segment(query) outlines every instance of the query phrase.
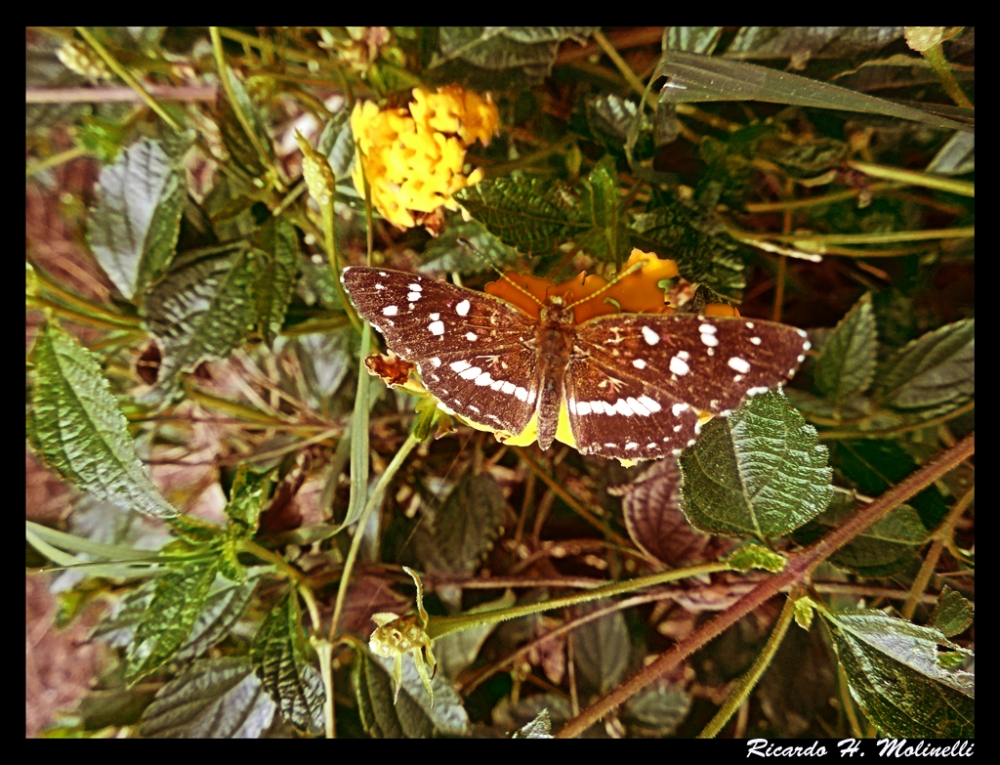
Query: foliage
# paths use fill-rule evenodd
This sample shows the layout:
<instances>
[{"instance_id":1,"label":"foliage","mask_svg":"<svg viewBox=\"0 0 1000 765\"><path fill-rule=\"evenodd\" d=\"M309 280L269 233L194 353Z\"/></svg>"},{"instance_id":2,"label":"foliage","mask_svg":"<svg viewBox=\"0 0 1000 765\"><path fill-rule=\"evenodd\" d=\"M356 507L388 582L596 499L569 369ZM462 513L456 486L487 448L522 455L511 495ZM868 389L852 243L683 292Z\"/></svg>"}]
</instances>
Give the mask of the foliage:
<instances>
[{"instance_id":1,"label":"foliage","mask_svg":"<svg viewBox=\"0 0 1000 765\"><path fill-rule=\"evenodd\" d=\"M78 491L64 513L27 526L29 570L57 569L65 623L98 602L104 610L91 638L118 655L76 715L51 735L185 737L337 736L695 736L704 729L735 737L974 736L972 451L974 411L972 29L833 28L349 27L230 29L128 27L28 30L28 444L40 463ZM381 341L357 315L339 277L345 265L380 265L483 287L500 267L561 282L585 270L611 279L636 247L676 261L681 277L662 281L665 300L682 313L730 302L745 316L807 328L813 349L784 390L754 389L735 410L699 424L700 437L677 457L626 467L557 443L547 450L505 443L442 412L402 361L367 354ZM419 152L378 146L411 128L419 114ZM41 97L56 86L87 92L86 105ZM351 113L365 128L363 163L356 160ZM111 86L136 94L130 103L101 98ZM407 383L390 390L367 372ZM449 178L429 179L447 155ZM728 716L753 693L748 715Z\"/></svg>"}]
</instances>

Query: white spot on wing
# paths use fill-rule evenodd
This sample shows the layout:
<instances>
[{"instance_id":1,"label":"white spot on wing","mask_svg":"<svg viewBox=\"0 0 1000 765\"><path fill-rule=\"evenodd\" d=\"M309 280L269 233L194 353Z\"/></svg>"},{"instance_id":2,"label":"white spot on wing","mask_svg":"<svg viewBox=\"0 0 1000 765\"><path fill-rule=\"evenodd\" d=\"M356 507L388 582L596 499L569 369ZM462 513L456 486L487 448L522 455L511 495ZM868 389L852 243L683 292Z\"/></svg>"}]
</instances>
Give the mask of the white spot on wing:
<instances>
[{"instance_id":1,"label":"white spot on wing","mask_svg":"<svg viewBox=\"0 0 1000 765\"><path fill-rule=\"evenodd\" d=\"M689 366L681 357L681 353L687 355L684 351L671 358L669 368L672 373L681 376L686 375L690 370Z\"/></svg>"},{"instance_id":2,"label":"white spot on wing","mask_svg":"<svg viewBox=\"0 0 1000 765\"><path fill-rule=\"evenodd\" d=\"M699 326L699 332L702 334L708 334L713 335L717 332L717 328L713 325L705 323Z\"/></svg>"},{"instance_id":3,"label":"white spot on wing","mask_svg":"<svg viewBox=\"0 0 1000 765\"><path fill-rule=\"evenodd\" d=\"M407 295L407 302L413 303L419 300L422 295L418 292L409 292Z\"/></svg>"},{"instance_id":4,"label":"white spot on wing","mask_svg":"<svg viewBox=\"0 0 1000 765\"><path fill-rule=\"evenodd\" d=\"M522 402L526 402L528 397L526 389L520 386L517 386L514 393L515 397Z\"/></svg>"},{"instance_id":5,"label":"white spot on wing","mask_svg":"<svg viewBox=\"0 0 1000 765\"><path fill-rule=\"evenodd\" d=\"M440 367L442 363L440 358L438 357L431 357L430 362L435 369Z\"/></svg>"},{"instance_id":6,"label":"white spot on wing","mask_svg":"<svg viewBox=\"0 0 1000 765\"><path fill-rule=\"evenodd\" d=\"M592 409L589 402L584 402L582 401L577 403L576 410L579 415L588 415L592 413Z\"/></svg>"},{"instance_id":7,"label":"white spot on wing","mask_svg":"<svg viewBox=\"0 0 1000 765\"><path fill-rule=\"evenodd\" d=\"M629 405L634 413L641 416L648 416L651 414L649 410L633 397L627 399L628 406Z\"/></svg>"},{"instance_id":8,"label":"white spot on wing","mask_svg":"<svg viewBox=\"0 0 1000 765\"><path fill-rule=\"evenodd\" d=\"M648 326L642 326L641 332L645 341L650 345L654 345L658 343L660 339L660 336Z\"/></svg>"},{"instance_id":9,"label":"white spot on wing","mask_svg":"<svg viewBox=\"0 0 1000 765\"><path fill-rule=\"evenodd\" d=\"M468 315L471 305L469 300L463 300L455 306L455 310L457 314L463 317Z\"/></svg>"},{"instance_id":10,"label":"white spot on wing","mask_svg":"<svg viewBox=\"0 0 1000 765\"><path fill-rule=\"evenodd\" d=\"M634 359L632 363L634 367L641 370L646 368L647 364L645 360L641 359Z\"/></svg>"},{"instance_id":11,"label":"white spot on wing","mask_svg":"<svg viewBox=\"0 0 1000 765\"><path fill-rule=\"evenodd\" d=\"M728 366L734 370L742 374L748 373L750 369L750 364L745 360L739 357L732 357L727 362Z\"/></svg>"},{"instance_id":12,"label":"white spot on wing","mask_svg":"<svg viewBox=\"0 0 1000 765\"><path fill-rule=\"evenodd\" d=\"M394 316L398 314L398 307L395 305L388 305L383 308L382 313L385 316Z\"/></svg>"},{"instance_id":13,"label":"white spot on wing","mask_svg":"<svg viewBox=\"0 0 1000 765\"><path fill-rule=\"evenodd\" d=\"M509 382L506 381L502 383L501 392L505 394L509 395L515 392L516 386Z\"/></svg>"},{"instance_id":14,"label":"white spot on wing","mask_svg":"<svg viewBox=\"0 0 1000 765\"><path fill-rule=\"evenodd\" d=\"M753 396L764 393L768 391L768 387L755 387L749 389L746 394L748 396Z\"/></svg>"},{"instance_id":15,"label":"white spot on wing","mask_svg":"<svg viewBox=\"0 0 1000 765\"><path fill-rule=\"evenodd\" d=\"M761 339L755 336L750 338L750 342L755 345L759 346L761 343Z\"/></svg>"},{"instance_id":16,"label":"white spot on wing","mask_svg":"<svg viewBox=\"0 0 1000 765\"><path fill-rule=\"evenodd\" d=\"M662 407L653 399L645 395L643 395L636 400L651 413L655 413L661 411Z\"/></svg>"},{"instance_id":17,"label":"white spot on wing","mask_svg":"<svg viewBox=\"0 0 1000 765\"><path fill-rule=\"evenodd\" d=\"M435 312L430 314L430 317L432 321L438 321L440 318L440 313Z\"/></svg>"},{"instance_id":18,"label":"white spot on wing","mask_svg":"<svg viewBox=\"0 0 1000 765\"><path fill-rule=\"evenodd\" d=\"M473 366L461 372L459 376L464 379L468 380L472 380L477 378L482 372L481 368Z\"/></svg>"},{"instance_id":19,"label":"white spot on wing","mask_svg":"<svg viewBox=\"0 0 1000 765\"><path fill-rule=\"evenodd\" d=\"M439 336L444 335L445 329L443 322L439 321L434 321L428 325L428 331L432 334Z\"/></svg>"},{"instance_id":20,"label":"white spot on wing","mask_svg":"<svg viewBox=\"0 0 1000 765\"><path fill-rule=\"evenodd\" d=\"M449 366L455 373L460 373L470 368L472 365L466 361L461 360L450 363Z\"/></svg>"},{"instance_id":21,"label":"white spot on wing","mask_svg":"<svg viewBox=\"0 0 1000 765\"><path fill-rule=\"evenodd\" d=\"M622 399L618 399L614 406L614 410L620 414L626 416L631 416L633 413L631 408L626 401Z\"/></svg>"},{"instance_id":22,"label":"white spot on wing","mask_svg":"<svg viewBox=\"0 0 1000 765\"><path fill-rule=\"evenodd\" d=\"M417 292L421 292L422 290L422 286L418 283L410 283L412 284L408 285L410 290Z\"/></svg>"},{"instance_id":23,"label":"white spot on wing","mask_svg":"<svg viewBox=\"0 0 1000 765\"><path fill-rule=\"evenodd\" d=\"M467 332L465 336L468 341L472 342L478 339L478 336L474 333L470 331L471 332Z\"/></svg>"},{"instance_id":24,"label":"white spot on wing","mask_svg":"<svg viewBox=\"0 0 1000 765\"><path fill-rule=\"evenodd\" d=\"M487 372L483 372L475 378L474 383L478 386L486 386L490 385L493 381L492 376Z\"/></svg>"},{"instance_id":25,"label":"white spot on wing","mask_svg":"<svg viewBox=\"0 0 1000 765\"><path fill-rule=\"evenodd\" d=\"M671 410L674 417L679 417L682 413L690 408L687 403L680 402L672 405Z\"/></svg>"}]
</instances>

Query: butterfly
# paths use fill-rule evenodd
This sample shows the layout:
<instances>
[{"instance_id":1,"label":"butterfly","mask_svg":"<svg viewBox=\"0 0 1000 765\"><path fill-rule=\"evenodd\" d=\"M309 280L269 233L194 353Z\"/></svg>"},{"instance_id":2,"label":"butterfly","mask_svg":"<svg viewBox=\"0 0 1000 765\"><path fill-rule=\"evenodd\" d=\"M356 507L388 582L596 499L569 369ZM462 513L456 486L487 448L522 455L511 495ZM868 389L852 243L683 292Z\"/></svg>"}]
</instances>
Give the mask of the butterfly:
<instances>
[{"instance_id":1,"label":"butterfly","mask_svg":"<svg viewBox=\"0 0 1000 765\"><path fill-rule=\"evenodd\" d=\"M579 452L627 461L658 458L677 453L694 441L705 413L726 414L745 397L778 386L794 373L810 346L803 330L772 322L736 317L710 317L688 314L609 313L577 322L576 304L565 295L551 294L542 301L537 316L498 297L411 273L379 268L355 267L343 269L342 282L360 314L383 335L390 351L415 363L427 390L450 412L503 438L531 431L544 450L556 439L573 441Z\"/></svg>"}]
</instances>

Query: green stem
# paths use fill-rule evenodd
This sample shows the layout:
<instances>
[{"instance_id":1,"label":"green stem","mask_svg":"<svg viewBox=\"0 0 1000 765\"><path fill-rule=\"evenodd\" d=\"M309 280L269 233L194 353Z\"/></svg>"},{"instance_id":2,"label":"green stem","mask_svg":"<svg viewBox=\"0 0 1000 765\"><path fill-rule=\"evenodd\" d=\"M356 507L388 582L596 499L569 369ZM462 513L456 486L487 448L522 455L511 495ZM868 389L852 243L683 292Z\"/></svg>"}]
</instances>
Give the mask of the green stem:
<instances>
[{"instance_id":1,"label":"green stem","mask_svg":"<svg viewBox=\"0 0 1000 765\"><path fill-rule=\"evenodd\" d=\"M380 477L359 518L341 576L330 629L331 641L339 624L352 572L366 528L369 516L381 503L382 497L395 474L403 464L411 451L421 442L411 433ZM356 416L354 423L360 423L361 419ZM364 430L367 434L367 428L360 427L355 430ZM365 465L365 477L367 478L367 459ZM354 468L352 464L352 481L354 474ZM365 379L362 383L367 384L369 380ZM367 486L367 480L363 485Z\"/></svg>"},{"instance_id":2,"label":"green stem","mask_svg":"<svg viewBox=\"0 0 1000 765\"><path fill-rule=\"evenodd\" d=\"M846 163L851 167L869 176L948 192L963 196L974 197L975 184L970 182L957 180L949 177L933 175L926 173L895 167L879 165L856 160Z\"/></svg>"},{"instance_id":3,"label":"green stem","mask_svg":"<svg viewBox=\"0 0 1000 765\"><path fill-rule=\"evenodd\" d=\"M941 43L939 42L921 52L935 73L947 93L958 106L971 109L973 105L960 86L950 68Z\"/></svg>"},{"instance_id":4,"label":"green stem","mask_svg":"<svg viewBox=\"0 0 1000 765\"><path fill-rule=\"evenodd\" d=\"M772 662L792 621L794 613L794 600L790 595L786 600L778 619L766 644L750 669L732 688L727 698L714 717L698 736L698 738L714 738L728 722L731 717L747 700L750 693Z\"/></svg>"},{"instance_id":5,"label":"green stem","mask_svg":"<svg viewBox=\"0 0 1000 765\"><path fill-rule=\"evenodd\" d=\"M81 26L75 29L83 38L98 54L115 74L117 75L137 93L143 102L169 126L175 133L180 134L184 132L184 128L176 121L126 68L91 34L89 30Z\"/></svg>"},{"instance_id":6,"label":"green stem","mask_svg":"<svg viewBox=\"0 0 1000 765\"><path fill-rule=\"evenodd\" d=\"M595 600L633 592L650 587L701 575L732 570L727 562L714 562L669 570L613 583L583 592L539 602L531 603L500 610L447 617L430 617L426 629L427 636L432 640L473 627L494 624L559 608L577 605Z\"/></svg>"},{"instance_id":7,"label":"green stem","mask_svg":"<svg viewBox=\"0 0 1000 765\"><path fill-rule=\"evenodd\" d=\"M273 181L275 188L282 194L286 190L277 169L273 164L260 139L250 123L240 104L230 79L231 71L226 63L223 50L219 27L211 26L209 30L220 79L229 104L247 137L251 142L258 154L259 159L267 170Z\"/></svg>"},{"instance_id":8,"label":"green stem","mask_svg":"<svg viewBox=\"0 0 1000 765\"><path fill-rule=\"evenodd\" d=\"M85 325L114 330L136 330L138 325L110 320L101 316L95 316L87 312L77 311L46 298L26 296L26 308L48 309L60 317Z\"/></svg>"},{"instance_id":9,"label":"green stem","mask_svg":"<svg viewBox=\"0 0 1000 765\"><path fill-rule=\"evenodd\" d=\"M870 525L956 467L975 452L975 441L973 433L923 466L812 545L791 558L783 571L766 579L728 608L675 644L658 658L567 723L556 735L560 738L575 737L651 683L661 677L734 624L758 608L783 589L797 583L805 583L811 576L814 569L834 552L851 541Z\"/></svg>"}]
</instances>

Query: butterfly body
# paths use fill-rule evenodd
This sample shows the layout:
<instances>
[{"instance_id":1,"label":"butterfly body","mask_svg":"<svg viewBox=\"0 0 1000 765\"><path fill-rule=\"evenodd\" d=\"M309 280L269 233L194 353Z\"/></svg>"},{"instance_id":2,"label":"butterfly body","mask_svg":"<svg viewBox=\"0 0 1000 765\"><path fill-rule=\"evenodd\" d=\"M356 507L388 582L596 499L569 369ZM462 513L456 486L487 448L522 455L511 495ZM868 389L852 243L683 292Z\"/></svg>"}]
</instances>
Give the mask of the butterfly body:
<instances>
[{"instance_id":1,"label":"butterfly body","mask_svg":"<svg viewBox=\"0 0 1000 765\"><path fill-rule=\"evenodd\" d=\"M359 312L384 336L390 350L416 364L426 388L449 410L471 422L501 434L518 435L534 424L541 448L550 447L564 412L579 451L624 460L657 459L685 448L698 432L701 412L722 413L735 407L743 397L778 385L793 373L808 346L800 330L774 323L743 319L679 315L614 313L576 322L573 305L559 294L545 299L537 318L500 298L418 275L378 268L347 268L341 278Z\"/></svg>"}]
</instances>

